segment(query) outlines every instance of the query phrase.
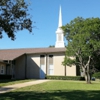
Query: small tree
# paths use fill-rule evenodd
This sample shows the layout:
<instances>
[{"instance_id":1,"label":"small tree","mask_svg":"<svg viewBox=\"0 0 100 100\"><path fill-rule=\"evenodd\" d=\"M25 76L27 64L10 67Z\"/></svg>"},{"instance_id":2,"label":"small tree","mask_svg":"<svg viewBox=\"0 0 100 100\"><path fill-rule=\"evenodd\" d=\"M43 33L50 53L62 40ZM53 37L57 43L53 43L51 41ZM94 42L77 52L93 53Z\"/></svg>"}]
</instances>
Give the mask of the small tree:
<instances>
[{"instance_id":1,"label":"small tree","mask_svg":"<svg viewBox=\"0 0 100 100\"><path fill-rule=\"evenodd\" d=\"M63 28L65 35L66 40L67 38L68 44L66 48L66 56L63 63L64 64L72 66L70 65L74 64L80 66L80 68L84 73L86 82L89 83L91 83L90 78L90 63L92 58L93 60L93 53L100 49L100 19L98 18L90 18L84 19L81 17L77 17L68 24L62 27L62 30ZM70 57L75 57L75 59L71 59Z\"/></svg>"},{"instance_id":2,"label":"small tree","mask_svg":"<svg viewBox=\"0 0 100 100\"><path fill-rule=\"evenodd\" d=\"M54 45L50 45L49 48L54 48L55 46Z\"/></svg>"},{"instance_id":3,"label":"small tree","mask_svg":"<svg viewBox=\"0 0 100 100\"><path fill-rule=\"evenodd\" d=\"M13 41L15 38L15 33L20 30L26 29L30 31L31 33L32 31L32 22L29 16L28 11L28 6L25 1L26 0L0 0L0 38L2 38L2 34L3 32L7 33L8 37L12 39Z\"/></svg>"}]
</instances>

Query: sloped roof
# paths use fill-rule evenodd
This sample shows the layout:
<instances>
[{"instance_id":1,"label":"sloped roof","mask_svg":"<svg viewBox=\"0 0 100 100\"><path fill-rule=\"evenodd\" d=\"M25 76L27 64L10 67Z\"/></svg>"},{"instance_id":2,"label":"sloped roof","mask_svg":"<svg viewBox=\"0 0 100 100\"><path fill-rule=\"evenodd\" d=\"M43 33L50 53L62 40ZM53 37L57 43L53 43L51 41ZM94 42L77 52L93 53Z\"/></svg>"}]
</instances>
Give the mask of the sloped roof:
<instances>
[{"instance_id":1,"label":"sloped roof","mask_svg":"<svg viewBox=\"0 0 100 100\"><path fill-rule=\"evenodd\" d=\"M2 62L4 61L0 59L1 64Z\"/></svg>"},{"instance_id":2,"label":"sloped roof","mask_svg":"<svg viewBox=\"0 0 100 100\"><path fill-rule=\"evenodd\" d=\"M24 48L22 49L0 49L0 59L5 60L13 60L20 56L24 54L32 54L45 53L54 53L61 52L65 52L65 48Z\"/></svg>"}]
</instances>

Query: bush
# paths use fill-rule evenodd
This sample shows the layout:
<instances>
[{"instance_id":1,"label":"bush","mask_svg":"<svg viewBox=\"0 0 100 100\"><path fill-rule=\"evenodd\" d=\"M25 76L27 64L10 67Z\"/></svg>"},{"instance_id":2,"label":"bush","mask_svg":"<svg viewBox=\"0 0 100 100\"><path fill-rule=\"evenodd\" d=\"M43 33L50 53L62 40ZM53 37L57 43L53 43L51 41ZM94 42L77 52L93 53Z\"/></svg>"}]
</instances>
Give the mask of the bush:
<instances>
[{"instance_id":1,"label":"bush","mask_svg":"<svg viewBox=\"0 0 100 100\"><path fill-rule=\"evenodd\" d=\"M59 80L85 80L85 78L80 76L46 76L46 79L50 79Z\"/></svg>"},{"instance_id":2,"label":"bush","mask_svg":"<svg viewBox=\"0 0 100 100\"><path fill-rule=\"evenodd\" d=\"M11 79L12 76L10 75L0 75L0 79Z\"/></svg>"},{"instance_id":3,"label":"bush","mask_svg":"<svg viewBox=\"0 0 100 100\"><path fill-rule=\"evenodd\" d=\"M100 72L97 72L92 75L92 76L98 79L100 79Z\"/></svg>"}]
</instances>

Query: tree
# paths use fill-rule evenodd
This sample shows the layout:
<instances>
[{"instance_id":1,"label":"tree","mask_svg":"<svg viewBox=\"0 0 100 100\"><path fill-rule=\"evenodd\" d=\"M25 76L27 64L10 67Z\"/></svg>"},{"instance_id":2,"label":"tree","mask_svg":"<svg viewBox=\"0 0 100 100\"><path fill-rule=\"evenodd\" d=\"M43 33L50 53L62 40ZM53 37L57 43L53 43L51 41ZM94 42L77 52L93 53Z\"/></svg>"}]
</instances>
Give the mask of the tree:
<instances>
[{"instance_id":1,"label":"tree","mask_svg":"<svg viewBox=\"0 0 100 100\"><path fill-rule=\"evenodd\" d=\"M68 24L67 24L61 28L64 30L65 38L67 39L68 43L67 47L66 48L66 54L65 58L63 62L63 65L69 65L71 66L73 64L78 65L80 68L82 72L83 70L85 77L85 79L87 83L91 83L90 77L91 61L95 60L93 55L96 51L100 49L100 18L89 18L85 19L81 17L77 17ZM74 57L74 59L71 58Z\"/></svg>"},{"instance_id":2,"label":"tree","mask_svg":"<svg viewBox=\"0 0 100 100\"><path fill-rule=\"evenodd\" d=\"M10 38L13 40L15 39L15 34L16 32L21 30L26 29L30 32L32 32L32 22L29 16L28 11L28 4L24 1L26 0L1 0L0 3L0 38L2 38L2 35L4 31L8 36Z\"/></svg>"},{"instance_id":3,"label":"tree","mask_svg":"<svg viewBox=\"0 0 100 100\"><path fill-rule=\"evenodd\" d=\"M55 46L54 45L50 45L49 48L54 48Z\"/></svg>"},{"instance_id":4,"label":"tree","mask_svg":"<svg viewBox=\"0 0 100 100\"><path fill-rule=\"evenodd\" d=\"M100 72L100 49L98 50L95 52L94 52L92 56L93 56L91 60L90 66L91 70L92 75L93 74L97 72Z\"/></svg>"}]
</instances>

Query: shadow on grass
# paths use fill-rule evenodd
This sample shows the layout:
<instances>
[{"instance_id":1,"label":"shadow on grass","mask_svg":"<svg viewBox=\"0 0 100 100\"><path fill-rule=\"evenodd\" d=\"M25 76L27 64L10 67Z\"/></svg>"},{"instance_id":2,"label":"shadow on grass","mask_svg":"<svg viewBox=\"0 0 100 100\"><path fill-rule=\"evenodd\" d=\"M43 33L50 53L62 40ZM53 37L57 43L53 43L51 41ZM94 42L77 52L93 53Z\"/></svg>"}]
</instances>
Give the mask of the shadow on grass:
<instances>
[{"instance_id":1,"label":"shadow on grass","mask_svg":"<svg viewBox=\"0 0 100 100\"><path fill-rule=\"evenodd\" d=\"M48 91L36 92L32 91L20 92L22 91L18 92L11 92L3 94L0 94L0 100L99 100L100 98L100 91L87 91L75 90L71 91L67 90L60 91L62 90L59 90L55 91Z\"/></svg>"}]
</instances>

